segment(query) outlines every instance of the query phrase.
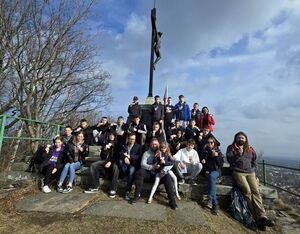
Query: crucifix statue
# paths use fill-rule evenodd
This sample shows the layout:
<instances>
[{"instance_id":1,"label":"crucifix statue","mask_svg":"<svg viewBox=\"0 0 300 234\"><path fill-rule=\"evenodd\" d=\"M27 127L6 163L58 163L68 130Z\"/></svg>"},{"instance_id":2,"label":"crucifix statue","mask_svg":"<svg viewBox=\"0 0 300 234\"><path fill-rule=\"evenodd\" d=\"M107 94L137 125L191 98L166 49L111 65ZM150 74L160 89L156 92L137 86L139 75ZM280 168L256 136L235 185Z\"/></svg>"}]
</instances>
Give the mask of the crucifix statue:
<instances>
[{"instance_id":1,"label":"crucifix statue","mask_svg":"<svg viewBox=\"0 0 300 234\"><path fill-rule=\"evenodd\" d=\"M161 40L162 32L160 32L157 30L156 23L156 8L154 7L151 11L151 21L152 29L151 44L151 48L150 67L149 86L149 90L148 97L153 97L153 71L155 70L155 66L157 63L161 58L160 47L161 49ZM154 53L156 57L154 61Z\"/></svg>"}]
</instances>

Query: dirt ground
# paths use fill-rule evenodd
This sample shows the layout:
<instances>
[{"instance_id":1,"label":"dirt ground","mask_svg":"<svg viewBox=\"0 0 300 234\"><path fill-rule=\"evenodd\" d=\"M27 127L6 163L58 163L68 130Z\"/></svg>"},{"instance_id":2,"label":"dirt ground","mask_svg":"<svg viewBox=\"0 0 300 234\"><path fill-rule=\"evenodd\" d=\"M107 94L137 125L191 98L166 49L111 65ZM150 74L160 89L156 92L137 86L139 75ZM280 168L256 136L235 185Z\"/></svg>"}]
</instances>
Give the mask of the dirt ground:
<instances>
[{"instance_id":1,"label":"dirt ground","mask_svg":"<svg viewBox=\"0 0 300 234\"><path fill-rule=\"evenodd\" d=\"M234 220L226 213L222 211L220 215L216 216L212 215L208 210L204 210L204 215L210 225L207 226L181 225L173 222L171 218L167 218L167 221L145 221L133 219L88 216L79 214L68 215L64 214L58 214L43 212L17 212L14 207L15 202L23 197L38 192L34 186L16 190L7 195L5 198L0 199L0 233L153 233L237 233L256 233L248 229L247 229ZM272 229L268 229L265 233L281 233L279 226Z\"/></svg>"}]
</instances>

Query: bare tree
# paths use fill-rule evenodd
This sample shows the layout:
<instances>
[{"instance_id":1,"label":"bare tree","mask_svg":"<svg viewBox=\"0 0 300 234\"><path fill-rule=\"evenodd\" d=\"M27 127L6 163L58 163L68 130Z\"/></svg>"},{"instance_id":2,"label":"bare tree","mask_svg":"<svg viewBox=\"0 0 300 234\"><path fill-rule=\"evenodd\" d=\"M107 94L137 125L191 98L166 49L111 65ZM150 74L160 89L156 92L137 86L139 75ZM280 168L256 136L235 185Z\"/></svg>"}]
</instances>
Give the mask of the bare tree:
<instances>
[{"instance_id":1,"label":"bare tree","mask_svg":"<svg viewBox=\"0 0 300 234\"><path fill-rule=\"evenodd\" d=\"M110 74L102 70L98 58L98 54L84 30L84 23L93 4L94 0L62 0L58 1L36 0L1 0L0 6L0 114L14 111L19 116L31 119L54 122L68 122L68 117L75 113L87 113L91 111L99 111L110 102L110 90L108 82ZM25 123L24 127L31 137L39 137L42 133L40 125Z\"/></svg>"}]
</instances>

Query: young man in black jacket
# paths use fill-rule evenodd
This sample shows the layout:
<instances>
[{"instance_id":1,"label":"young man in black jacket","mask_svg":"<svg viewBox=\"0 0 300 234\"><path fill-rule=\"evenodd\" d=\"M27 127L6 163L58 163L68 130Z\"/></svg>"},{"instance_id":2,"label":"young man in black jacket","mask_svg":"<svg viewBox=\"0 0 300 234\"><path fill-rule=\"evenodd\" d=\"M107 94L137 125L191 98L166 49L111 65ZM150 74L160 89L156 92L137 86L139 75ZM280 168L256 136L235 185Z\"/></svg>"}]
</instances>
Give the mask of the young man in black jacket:
<instances>
[{"instance_id":1,"label":"young man in black jacket","mask_svg":"<svg viewBox=\"0 0 300 234\"><path fill-rule=\"evenodd\" d=\"M159 123L163 129L164 111L164 106L161 104L160 99L160 98L157 94L154 99L155 99L155 101L152 105L151 107L152 121L152 125L155 122L159 122Z\"/></svg>"},{"instance_id":2,"label":"young man in black jacket","mask_svg":"<svg viewBox=\"0 0 300 234\"><path fill-rule=\"evenodd\" d=\"M72 134L75 135L82 131L84 135L84 143L87 145L93 145L94 143L93 129L89 126L88 121L85 119L81 119L80 121L80 125L74 130Z\"/></svg>"},{"instance_id":3,"label":"young man in black jacket","mask_svg":"<svg viewBox=\"0 0 300 234\"><path fill-rule=\"evenodd\" d=\"M136 96L133 97L133 101L128 107L128 111L129 117L128 115L127 122L125 123L129 124L134 120L132 119L136 116L139 116L141 118L142 113L141 108L138 101L138 97Z\"/></svg>"},{"instance_id":4,"label":"young man in black jacket","mask_svg":"<svg viewBox=\"0 0 300 234\"><path fill-rule=\"evenodd\" d=\"M119 161L120 165L120 168L122 171L127 177L127 184L126 188L125 199L128 200L130 199L130 194L135 174L136 171L140 168L141 156L142 150L140 145L136 143L136 135L133 133L129 133L128 136L127 140L127 144L123 145L123 146L120 152L120 157Z\"/></svg>"},{"instance_id":5,"label":"young man in black jacket","mask_svg":"<svg viewBox=\"0 0 300 234\"><path fill-rule=\"evenodd\" d=\"M130 124L127 131L129 133L135 133L136 135L136 140L139 145L144 146L146 138L147 130L147 128L145 124L141 122L140 117L138 116L134 116L133 120Z\"/></svg>"},{"instance_id":6,"label":"young man in black jacket","mask_svg":"<svg viewBox=\"0 0 300 234\"><path fill-rule=\"evenodd\" d=\"M172 104L172 98L170 97L168 97L167 101L167 105L164 106L164 128L166 135L167 139L171 138L170 137L169 132L169 130L172 124L172 120L175 119L175 108Z\"/></svg>"},{"instance_id":7,"label":"young man in black jacket","mask_svg":"<svg viewBox=\"0 0 300 234\"><path fill-rule=\"evenodd\" d=\"M117 136L117 141L122 144L124 144L126 143L126 139L127 135L128 125L124 122L124 118L121 116L119 116L117 120L117 123L113 123L111 127L111 131L112 131L116 132Z\"/></svg>"},{"instance_id":8,"label":"young man in black jacket","mask_svg":"<svg viewBox=\"0 0 300 234\"><path fill-rule=\"evenodd\" d=\"M108 135L108 141L103 143L101 152L100 156L100 160L95 162L91 164L90 169L91 179L92 185L89 189L84 192L87 193L95 193L99 191L99 179L100 175L104 176L108 174L110 175L112 179L110 187L109 196L109 197L114 198L116 195L117 186L119 174L119 170L118 165L120 145L116 140L116 136L115 132L109 132Z\"/></svg>"}]
</instances>

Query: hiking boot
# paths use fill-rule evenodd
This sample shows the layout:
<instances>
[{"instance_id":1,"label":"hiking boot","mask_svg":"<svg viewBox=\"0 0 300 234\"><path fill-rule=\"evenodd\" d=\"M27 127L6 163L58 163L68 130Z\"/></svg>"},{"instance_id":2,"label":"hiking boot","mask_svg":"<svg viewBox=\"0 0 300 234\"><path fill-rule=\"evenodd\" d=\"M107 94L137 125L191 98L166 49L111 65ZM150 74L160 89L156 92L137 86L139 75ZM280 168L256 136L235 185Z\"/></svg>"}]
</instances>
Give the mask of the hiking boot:
<instances>
[{"instance_id":1,"label":"hiking boot","mask_svg":"<svg viewBox=\"0 0 300 234\"><path fill-rule=\"evenodd\" d=\"M42 192L46 193L50 193L51 191L51 190L48 186L48 185L44 186L43 185Z\"/></svg>"},{"instance_id":2,"label":"hiking boot","mask_svg":"<svg viewBox=\"0 0 300 234\"><path fill-rule=\"evenodd\" d=\"M130 192L128 191L126 191L125 196L125 200L129 201L131 199L130 196Z\"/></svg>"},{"instance_id":3,"label":"hiking boot","mask_svg":"<svg viewBox=\"0 0 300 234\"><path fill-rule=\"evenodd\" d=\"M97 193L99 192L99 189L97 188L89 188L89 189L84 191L84 193L88 194Z\"/></svg>"},{"instance_id":4,"label":"hiking boot","mask_svg":"<svg viewBox=\"0 0 300 234\"><path fill-rule=\"evenodd\" d=\"M63 188L61 185L58 185L57 190L57 192L62 193L64 189Z\"/></svg>"},{"instance_id":5,"label":"hiking boot","mask_svg":"<svg viewBox=\"0 0 300 234\"><path fill-rule=\"evenodd\" d=\"M184 179L180 179L178 183L179 184L181 185L185 183L185 180Z\"/></svg>"},{"instance_id":6,"label":"hiking boot","mask_svg":"<svg viewBox=\"0 0 300 234\"><path fill-rule=\"evenodd\" d=\"M115 198L116 194L116 191L114 190L110 190L109 195L110 198Z\"/></svg>"},{"instance_id":7,"label":"hiking boot","mask_svg":"<svg viewBox=\"0 0 300 234\"><path fill-rule=\"evenodd\" d=\"M69 193L73 190L72 187L73 186L67 186L67 188L63 190L62 194L63 193Z\"/></svg>"}]
</instances>

